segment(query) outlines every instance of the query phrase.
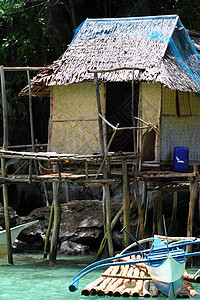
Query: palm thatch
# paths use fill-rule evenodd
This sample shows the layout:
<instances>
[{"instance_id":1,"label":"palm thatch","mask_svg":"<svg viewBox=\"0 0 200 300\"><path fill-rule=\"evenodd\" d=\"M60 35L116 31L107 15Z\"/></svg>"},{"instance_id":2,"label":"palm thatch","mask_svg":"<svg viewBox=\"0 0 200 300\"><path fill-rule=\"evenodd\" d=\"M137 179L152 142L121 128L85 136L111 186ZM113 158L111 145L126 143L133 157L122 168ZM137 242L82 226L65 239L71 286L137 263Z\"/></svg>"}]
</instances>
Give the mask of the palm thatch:
<instances>
[{"instance_id":1,"label":"palm thatch","mask_svg":"<svg viewBox=\"0 0 200 300\"><path fill-rule=\"evenodd\" d=\"M194 47L182 24L177 16L160 16L162 17L107 19L93 20L87 19L78 29L70 45L61 57L50 65L48 70L40 72L32 81L32 91L33 95L48 94L50 86L59 85L65 85L93 80L93 75L87 71L96 70L123 69L118 71L99 73L99 80L103 81L116 82L131 81L133 72L127 68L135 69L134 78L136 81L149 82L159 82L172 89L187 91L200 92L199 69L200 71L200 57ZM29 93L27 87L21 91L21 95Z\"/></svg>"}]
</instances>

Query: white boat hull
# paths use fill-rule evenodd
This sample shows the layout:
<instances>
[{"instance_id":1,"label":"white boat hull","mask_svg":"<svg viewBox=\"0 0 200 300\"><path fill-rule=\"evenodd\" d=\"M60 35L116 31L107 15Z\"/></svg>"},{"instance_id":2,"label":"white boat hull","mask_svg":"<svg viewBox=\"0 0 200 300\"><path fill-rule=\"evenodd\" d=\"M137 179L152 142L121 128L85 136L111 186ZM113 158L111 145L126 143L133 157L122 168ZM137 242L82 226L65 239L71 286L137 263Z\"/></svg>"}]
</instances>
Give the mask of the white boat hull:
<instances>
[{"instance_id":1,"label":"white boat hull","mask_svg":"<svg viewBox=\"0 0 200 300\"><path fill-rule=\"evenodd\" d=\"M169 297L171 298L175 298L177 296L181 289L183 285L183 276L185 269L185 265L186 261L180 263L178 262L169 255L168 257L163 263L156 267L148 265L147 267L148 271L150 274L155 285L158 289Z\"/></svg>"},{"instance_id":2,"label":"white boat hull","mask_svg":"<svg viewBox=\"0 0 200 300\"><path fill-rule=\"evenodd\" d=\"M38 220L34 220L36 221L29 222L21 225L19 225L10 229L11 235L11 240L12 244L13 244L20 232L24 229L38 222ZM7 239L6 230L2 230L4 231L0 231L0 257L4 257L7 253Z\"/></svg>"}]
</instances>

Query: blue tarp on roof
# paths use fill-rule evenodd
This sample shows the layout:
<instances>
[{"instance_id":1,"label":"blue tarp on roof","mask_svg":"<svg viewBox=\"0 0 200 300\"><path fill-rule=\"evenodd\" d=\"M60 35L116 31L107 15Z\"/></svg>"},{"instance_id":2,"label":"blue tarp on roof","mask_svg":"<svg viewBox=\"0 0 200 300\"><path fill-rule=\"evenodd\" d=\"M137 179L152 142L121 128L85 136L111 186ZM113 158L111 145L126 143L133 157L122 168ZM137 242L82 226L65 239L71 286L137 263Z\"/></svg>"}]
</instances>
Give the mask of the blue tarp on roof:
<instances>
[{"instance_id":1,"label":"blue tarp on roof","mask_svg":"<svg viewBox=\"0 0 200 300\"><path fill-rule=\"evenodd\" d=\"M200 57L193 44L185 28L177 15L169 15L167 16L140 17L126 18L91 19L88 19L81 24L75 31L71 44L74 45L94 39L102 39L110 36L118 38L126 38L154 40L159 44L159 52L162 53L161 58L162 60L168 48L178 64L187 75L200 87Z\"/></svg>"}]
</instances>

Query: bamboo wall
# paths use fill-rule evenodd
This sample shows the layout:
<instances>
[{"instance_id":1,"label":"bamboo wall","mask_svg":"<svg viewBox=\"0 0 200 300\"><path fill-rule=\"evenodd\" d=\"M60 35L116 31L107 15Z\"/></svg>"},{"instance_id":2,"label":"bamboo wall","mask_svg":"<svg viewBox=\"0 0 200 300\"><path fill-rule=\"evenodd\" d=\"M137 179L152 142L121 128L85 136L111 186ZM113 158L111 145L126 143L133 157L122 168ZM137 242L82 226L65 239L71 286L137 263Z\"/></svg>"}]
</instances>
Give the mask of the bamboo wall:
<instances>
[{"instance_id":1,"label":"bamboo wall","mask_svg":"<svg viewBox=\"0 0 200 300\"><path fill-rule=\"evenodd\" d=\"M160 153L158 157L163 162L173 162L173 155L174 147L189 147L189 156L190 164L200 162L200 133L199 135L200 127L200 95L198 94L173 90L166 87L162 87L160 83L142 83L140 89L140 93L142 112L142 119L151 124L158 127L159 131L160 131L159 140L152 136L152 141L148 140L146 152L148 154L149 149L154 147L154 152L156 153L156 149L160 147ZM148 156L144 158L148 161Z\"/></svg>"},{"instance_id":2,"label":"bamboo wall","mask_svg":"<svg viewBox=\"0 0 200 300\"><path fill-rule=\"evenodd\" d=\"M51 96L51 118L50 151L54 151L58 153L90 154L100 150L99 141L98 120L96 95L93 82L88 82L86 83L82 83L65 86L53 86ZM104 103L105 91L104 84L100 84L100 92L103 112L105 107Z\"/></svg>"},{"instance_id":3,"label":"bamboo wall","mask_svg":"<svg viewBox=\"0 0 200 300\"><path fill-rule=\"evenodd\" d=\"M200 98L198 94L178 91L173 91L167 88L162 88L162 106L161 129L162 136L161 141L161 160L165 162L173 160L173 153L174 147L189 147L189 156L190 164L194 163L198 163L200 160L200 133L199 135L200 127Z\"/></svg>"}]
</instances>

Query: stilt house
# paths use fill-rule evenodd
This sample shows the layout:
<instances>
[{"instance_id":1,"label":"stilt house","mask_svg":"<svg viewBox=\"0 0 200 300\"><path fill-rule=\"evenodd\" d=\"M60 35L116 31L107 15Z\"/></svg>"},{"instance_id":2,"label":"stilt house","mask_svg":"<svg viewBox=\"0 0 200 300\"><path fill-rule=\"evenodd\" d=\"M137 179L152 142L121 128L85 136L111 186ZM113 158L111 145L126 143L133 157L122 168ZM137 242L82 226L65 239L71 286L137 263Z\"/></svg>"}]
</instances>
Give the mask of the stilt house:
<instances>
[{"instance_id":1,"label":"stilt house","mask_svg":"<svg viewBox=\"0 0 200 300\"><path fill-rule=\"evenodd\" d=\"M133 116L138 117L150 124L152 128L149 132L142 160L167 165L172 162L174 147L189 147L189 163L200 163L200 57L182 23L177 15L162 16L102 19L87 19L76 30L72 41L62 56L51 64L46 70L40 72L32 81L32 94L36 96L50 95L51 101L50 130L49 150L61 153L71 153L86 154L95 152L100 150L98 128L98 120L96 96L93 81L95 75L89 71L98 71L98 76L102 109L104 117L113 125L120 123L120 127L133 126ZM119 131L114 139L110 151L140 152L145 129L137 132L133 142L133 130ZM110 126L105 126L105 136L108 142L111 132ZM20 95L26 94L28 89L24 88ZM144 126L138 120L136 126Z\"/></svg>"}]
</instances>

